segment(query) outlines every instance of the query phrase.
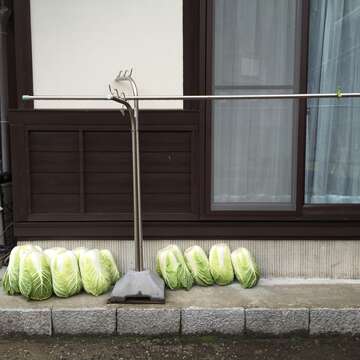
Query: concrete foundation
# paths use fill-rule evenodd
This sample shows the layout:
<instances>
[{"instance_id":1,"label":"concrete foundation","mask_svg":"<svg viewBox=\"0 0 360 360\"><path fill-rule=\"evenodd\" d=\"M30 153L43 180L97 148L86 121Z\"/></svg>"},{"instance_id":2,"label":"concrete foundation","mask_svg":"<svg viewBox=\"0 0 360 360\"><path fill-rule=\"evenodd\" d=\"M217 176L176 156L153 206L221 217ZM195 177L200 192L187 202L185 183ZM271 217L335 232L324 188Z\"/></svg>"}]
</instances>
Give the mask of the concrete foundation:
<instances>
[{"instance_id":1,"label":"concrete foundation","mask_svg":"<svg viewBox=\"0 0 360 360\"><path fill-rule=\"evenodd\" d=\"M280 277L299 278L360 279L360 241L322 240L231 240L226 242L233 249L244 245L254 254L261 269L262 277L267 278ZM134 258L133 241L105 240L51 240L47 241L33 241L31 242L44 248L56 246L62 246L70 249L80 246L91 248L107 248L114 254L120 269L125 272L134 268ZM176 243L183 249L196 244L202 246L207 252L213 244L223 242L219 240L158 240L144 240L144 264L146 269L154 270L157 251L171 243Z\"/></svg>"}]
</instances>

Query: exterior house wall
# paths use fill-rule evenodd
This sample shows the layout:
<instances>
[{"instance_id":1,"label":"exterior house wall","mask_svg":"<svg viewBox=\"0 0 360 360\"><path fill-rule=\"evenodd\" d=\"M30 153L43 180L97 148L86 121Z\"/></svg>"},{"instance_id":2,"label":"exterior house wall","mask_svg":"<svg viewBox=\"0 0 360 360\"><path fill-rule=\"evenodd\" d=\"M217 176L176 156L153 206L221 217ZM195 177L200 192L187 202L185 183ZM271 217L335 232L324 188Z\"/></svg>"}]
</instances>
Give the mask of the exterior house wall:
<instances>
[{"instance_id":1,"label":"exterior house wall","mask_svg":"<svg viewBox=\"0 0 360 360\"><path fill-rule=\"evenodd\" d=\"M185 103L183 109L171 110L145 110L140 113L141 143L144 158L141 164L145 188L143 192L144 218L144 249L145 267L154 268L156 251L170 243L178 243L183 249L196 243L208 250L212 244L225 241L233 248L245 246L252 250L259 262L264 277L349 278L358 278L360 274L360 209L352 206L337 207L303 206L301 187L304 180L300 175L297 210L292 212L224 212L215 214L210 210L211 168L211 109L207 104ZM34 72L35 78L32 82L33 57L31 53L39 44L34 33L34 47L31 47L30 17L22 0L14 0L15 7L16 101L12 100L14 109L10 112L15 211L15 234L19 243L31 241L44 247L61 246L72 248L79 246L107 248L113 251L122 271L133 268L132 216L131 203L129 135L126 120L121 118L118 111L79 109L75 111L34 109L31 104L19 101L21 95L32 92L44 75ZM211 19L203 14L210 13L211 0L183 0L183 94L201 94L211 91ZM303 103L299 131L299 144L305 144L305 127L306 107ZM308 1L304 0L304 23L302 35L302 49L307 47L306 13ZM301 56L301 67L304 79L301 91L306 92L306 51ZM299 166L303 165L303 154L299 152ZM112 69L109 76L116 75ZM46 88L38 87L37 92Z\"/></svg>"}]
</instances>

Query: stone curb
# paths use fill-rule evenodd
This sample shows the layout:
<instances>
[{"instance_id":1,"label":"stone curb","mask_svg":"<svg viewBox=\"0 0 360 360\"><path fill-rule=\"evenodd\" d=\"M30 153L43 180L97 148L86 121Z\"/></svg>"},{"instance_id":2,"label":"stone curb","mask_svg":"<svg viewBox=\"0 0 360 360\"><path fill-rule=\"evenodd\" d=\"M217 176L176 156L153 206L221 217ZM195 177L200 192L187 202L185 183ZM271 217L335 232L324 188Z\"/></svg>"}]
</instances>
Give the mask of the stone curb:
<instances>
[{"instance_id":1,"label":"stone curb","mask_svg":"<svg viewBox=\"0 0 360 360\"><path fill-rule=\"evenodd\" d=\"M0 309L0 336L19 335L73 335L84 334L109 335L113 334L153 336L162 335L202 335L211 334L257 336L289 336L295 334L308 336L335 335L360 335L360 308L344 308L340 309L322 308L284 308L280 309L260 308L185 308L181 309L177 308L155 307L151 308L129 307L102 307L100 308L58 308L26 309L8 308Z\"/></svg>"},{"instance_id":2,"label":"stone curb","mask_svg":"<svg viewBox=\"0 0 360 360\"><path fill-rule=\"evenodd\" d=\"M117 334L122 335L142 335L146 336L163 335L180 335L180 309L158 308L145 308L141 309L137 308L117 308Z\"/></svg>"},{"instance_id":3,"label":"stone curb","mask_svg":"<svg viewBox=\"0 0 360 360\"><path fill-rule=\"evenodd\" d=\"M46 308L44 309L0 309L0 336L9 335L43 335L52 336L52 323L51 308Z\"/></svg>"},{"instance_id":4,"label":"stone curb","mask_svg":"<svg viewBox=\"0 0 360 360\"><path fill-rule=\"evenodd\" d=\"M76 335L80 334L103 335L108 335L116 333L116 309L98 308L71 309L65 308L63 309L52 309L52 318L53 332L55 335L60 334Z\"/></svg>"},{"instance_id":5,"label":"stone curb","mask_svg":"<svg viewBox=\"0 0 360 360\"><path fill-rule=\"evenodd\" d=\"M245 321L245 313L244 308L188 308L181 310L181 333L185 335L202 335L211 334L234 335L241 335L244 333Z\"/></svg>"},{"instance_id":6,"label":"stone curb","mask_svg":"<svg viewBox=\"0 0 360 360\"><path fill-rule=\"evenodd\" d=\"M315 308L310 310L310 330L309 328L310 335L333 335L337 334L342 335L360 335L360 309L358 308L335 309L323 308Z\"/></svg>"},{"instance_id":7,"label":"stone curb","mask_svg":"<svg viewBox=\"0 0 360 360\"><path fill-rule=\"evenodd\" d=\"M307 335L309 331L309 309L303 308L270 309L266 308L245 309L246 327L246 335L273 336L282 336L294 334Z\"/></svg>"}]
</instances>

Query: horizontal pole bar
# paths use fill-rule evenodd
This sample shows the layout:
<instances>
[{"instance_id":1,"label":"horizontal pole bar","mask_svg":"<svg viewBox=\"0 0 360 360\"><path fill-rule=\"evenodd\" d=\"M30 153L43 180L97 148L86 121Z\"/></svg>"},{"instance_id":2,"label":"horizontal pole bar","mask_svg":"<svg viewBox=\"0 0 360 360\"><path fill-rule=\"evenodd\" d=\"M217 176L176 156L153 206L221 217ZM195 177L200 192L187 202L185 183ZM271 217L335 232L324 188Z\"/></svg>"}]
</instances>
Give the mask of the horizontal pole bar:
<instances>
[{"instance_id":1,"label":"horizontal pole bar","mask_svg":"<svg viewBox=\"0 0 360 360\"><path fill-rule=\"evenodd\" d=\"M237 100L276 99L296 99L319 98L355 98L360 97L360 93L339 93L333 93L287 94L275 94L241 95L151 95L129 96L122 99L126 101L137 100L148 100L152 101L159 100ZM22 98L24 101L35 100L97 100L108 101L113 99L113 96L68 96L56 95L52 96L44 95L23 95Z\"/></svg>"},{"instance_id":2,"label":"horizontal pole bar","mask_svg":"<svg viewBox=\"0 0 360 360\"><path fill-rule=\"evenodd\" d=\"M95 100L95 101L99 100L104 101L108 101L112 100L112 96L86 96L81 95L77 96L57 95L23 95L22 98L23 101L40 100L67 100L65 101L72 100Z\"/></svg>"}]
</instances>

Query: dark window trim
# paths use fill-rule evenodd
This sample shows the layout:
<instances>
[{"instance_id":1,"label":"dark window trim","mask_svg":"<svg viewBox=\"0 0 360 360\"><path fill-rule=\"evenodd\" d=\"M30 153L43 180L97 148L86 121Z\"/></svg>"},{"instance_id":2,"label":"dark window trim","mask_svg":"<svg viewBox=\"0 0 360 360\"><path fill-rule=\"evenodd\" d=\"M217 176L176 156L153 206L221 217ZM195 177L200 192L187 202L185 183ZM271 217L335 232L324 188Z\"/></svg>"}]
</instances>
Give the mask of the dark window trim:
<instances>
[{"instance_id":1,"label":"dark window trim","mask_svg":"<svg viewBox=\"0 0 360 360\"><path fill-rule=\"evenodd\" d=\"M172 239L187 240L194 240L198 239L207 240L268 240L359 240L359 221L340 222L336 221L307 222L259 221L254 226L254 222L224 221L144 221L144 234L145 240L168 240ZM132 222L126 221L78 222L31 222L18 222L15 229L15 235L18 240L61 239L101 239L128 240L132 238Z\"/></svg>"},{"instance_id":2,"label":"dark window trim","mask_svg":"<svg viewBox=\"0 0 360 360\"><path fill-rule=\"evenodd\" d=\"M32 57L31 29L30 10L30 0L13 0L14 32L15 56L16 97L12 102L18 109L33 109L33 101L25 102L21 101L21 96L24 94L33 94L33 80Z\"/></svg>"}]
</instances>

